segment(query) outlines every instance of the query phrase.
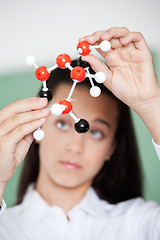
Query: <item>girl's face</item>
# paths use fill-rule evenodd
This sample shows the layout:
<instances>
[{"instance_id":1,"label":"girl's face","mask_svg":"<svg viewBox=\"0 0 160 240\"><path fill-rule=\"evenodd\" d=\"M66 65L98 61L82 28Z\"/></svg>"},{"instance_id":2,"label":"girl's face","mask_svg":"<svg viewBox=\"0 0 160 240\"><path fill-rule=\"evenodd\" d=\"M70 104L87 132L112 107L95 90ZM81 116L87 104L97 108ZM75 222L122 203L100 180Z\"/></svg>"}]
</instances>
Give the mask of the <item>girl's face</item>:
<instances>
[{"instance_id":1,"label":"girl's face","mask_svg":"<svg viewBox=\"0 0 160 240\"><path fill-rule=\"evenodd\" d=\"M39 177L41 177L46 183L49 182L64 187L70 188L82 186L91 186L93 179L101 169L105 161L108 161L115 148L114 136L117 128L118 110L117 104L115 100L105 94L101 94L97 99L90 96L89 91L86 87L76 87L72 96L76 101L72 101L73 109L74 114L79 118L85 119L89 122L90 128L88 132L84 134L77 133L74 129L74 120L68 115L62 115L56 118L51 113L43 127L45 134L45 138L39 143L40 167ZM70 85L62 84L57 89L52 101L50 102L49 107L53 104L58 102L63 99L67 98L71 87Z\"/></svg>"}]
</instances>

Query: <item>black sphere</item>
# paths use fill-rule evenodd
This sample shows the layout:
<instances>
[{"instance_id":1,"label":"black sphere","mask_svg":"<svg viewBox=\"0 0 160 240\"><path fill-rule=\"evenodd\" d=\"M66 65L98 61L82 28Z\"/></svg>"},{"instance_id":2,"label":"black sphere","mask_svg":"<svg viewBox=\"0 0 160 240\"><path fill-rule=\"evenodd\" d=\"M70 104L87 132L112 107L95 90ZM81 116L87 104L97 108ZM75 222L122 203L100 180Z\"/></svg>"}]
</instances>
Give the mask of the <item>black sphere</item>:
<instances>
[{"instance_id":1,"label":"black sphere","mask_svg":"<svg viewBox=\"0 0 160 240\"><path fill-rule=\"evenodd\" d=\"M78 66L85 68L90 67L91 67L89 63L85 61L82 60L82 57L79 57L78 62Z\"/></svg>"},{"instance_id":2,"label":"black sphere","mask_svg":"<svg viewBox=\"0 0 160 240\"><path fill-rule=\"evenodd\" d=\"M39 92L38 96L42 98L47 98L49 103L50 100L51 101L53 96L51 90L47 89L49 90L45 91L43 89Z\"/></svg>"},{"instance_id":3,"label":"black sphere","mask_svg":"<svg viewBox=\"0 0 160 240\"><path fill-rule=\"evenodd\" d=\"M75 123L75 130L79 133L84 133L88 131L89 129L89 123L84 119L80 119L79 122Z\"/></svg>"}]
</instances>

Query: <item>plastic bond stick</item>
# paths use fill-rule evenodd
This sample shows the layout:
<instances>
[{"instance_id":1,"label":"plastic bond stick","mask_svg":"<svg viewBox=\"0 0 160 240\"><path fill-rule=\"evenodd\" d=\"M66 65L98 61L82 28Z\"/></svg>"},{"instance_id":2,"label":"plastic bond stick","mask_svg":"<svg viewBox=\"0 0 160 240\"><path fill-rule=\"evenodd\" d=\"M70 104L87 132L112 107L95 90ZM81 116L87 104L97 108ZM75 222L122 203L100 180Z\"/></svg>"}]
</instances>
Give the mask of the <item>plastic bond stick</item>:
<instances>
[{"instance_id":1,"label":"plastic bond stick","mask_svg":"<svg viewBox=\"0 0 160 240\"><path fill-rule=\"evenodd\" d=\"M43 91L47 91L48 89L46 83L46 81L43 81Z\"/></svg>"},{"instance_id":2,"label":"plastic bond stick","mask_svg":"<svg viewBox=\"0 0 160 240\"><path fill-rule=\"evenodd\" d=\"M69 115L75 120L75 123L79 122L80 118L79 120L75 115L76 114L73 114L72 110L70 113L69 111Z\"/></svg>"},{"instance_id":3,"label":"plastic bond stick","mask_svg":"<svg viewBox=\"0 0 160 240\"><path fill-rule=\"evenodd\" d=\"M78 81L74 80L73 83L72 87L68 96L67 99L69 102L71 99L71 97L76 86L77 82Z\"/></svg>"},{"instance_id":4,"label":"plastic bond stick","mask_svg":"<svg viewBox=\"0 0 160 240\"><path fill-rule=\"evenodd\" d=\"M89 78L92 88L94 86L93 79L92 81L91 75L89 71L89 67L85 69L88 74L87 77Z\"/></svg>"},{"instance_id":5,"label":"plastic bond stick","mask_svg":"<svg viewBox=\"0 0 160 240\"><path fill-rule=\"evenodd\" d=\"M48 68L49 73L50 72L54 70L54 69L58 67L58 65L56 64L52 66L53 67Z\"/></svg>"}]
</instances>

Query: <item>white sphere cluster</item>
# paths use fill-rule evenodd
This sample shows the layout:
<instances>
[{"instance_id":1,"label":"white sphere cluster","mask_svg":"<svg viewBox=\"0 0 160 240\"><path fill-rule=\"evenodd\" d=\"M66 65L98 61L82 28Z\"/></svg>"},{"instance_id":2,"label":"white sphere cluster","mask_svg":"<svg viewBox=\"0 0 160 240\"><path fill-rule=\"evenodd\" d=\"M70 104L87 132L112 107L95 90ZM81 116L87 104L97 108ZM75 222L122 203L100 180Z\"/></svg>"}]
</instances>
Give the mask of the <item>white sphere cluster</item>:
<instances>
[{"instance_id":1,"label":"white sphere cluster","mask_svg":"<svg viewBox=\"0 0 160 240\"><path fill-rule=\"evenodd\" d=\"M56 104L58 103L54 104L51 106L51 111L54 116L60 116L65 109L65 106L60 104Z\"/></svg>"}]
</instances>

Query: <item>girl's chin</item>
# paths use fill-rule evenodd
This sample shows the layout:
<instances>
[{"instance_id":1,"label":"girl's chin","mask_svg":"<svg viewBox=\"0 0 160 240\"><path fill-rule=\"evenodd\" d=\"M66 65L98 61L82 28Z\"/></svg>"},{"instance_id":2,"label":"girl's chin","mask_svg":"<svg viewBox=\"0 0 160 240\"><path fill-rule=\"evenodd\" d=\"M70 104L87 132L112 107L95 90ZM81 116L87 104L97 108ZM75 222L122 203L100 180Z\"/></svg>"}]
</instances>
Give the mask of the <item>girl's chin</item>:
<instances>
[{"instance_id":1,"label":"girl's chin","mask_svg":"<svg viewBox=\"0 0 160 240\"><path fill-rule=\"evenodd\" d=\"M66 178L63 177L62 178L58 178L53 180L53 183L59 187L62 188L72 188L70 189L76 188L84 184L84 182L78 181L80 182L76 181L77 179L73 177L68 179L69 178L64 177Z\"/></svg>"}]
</instances>

